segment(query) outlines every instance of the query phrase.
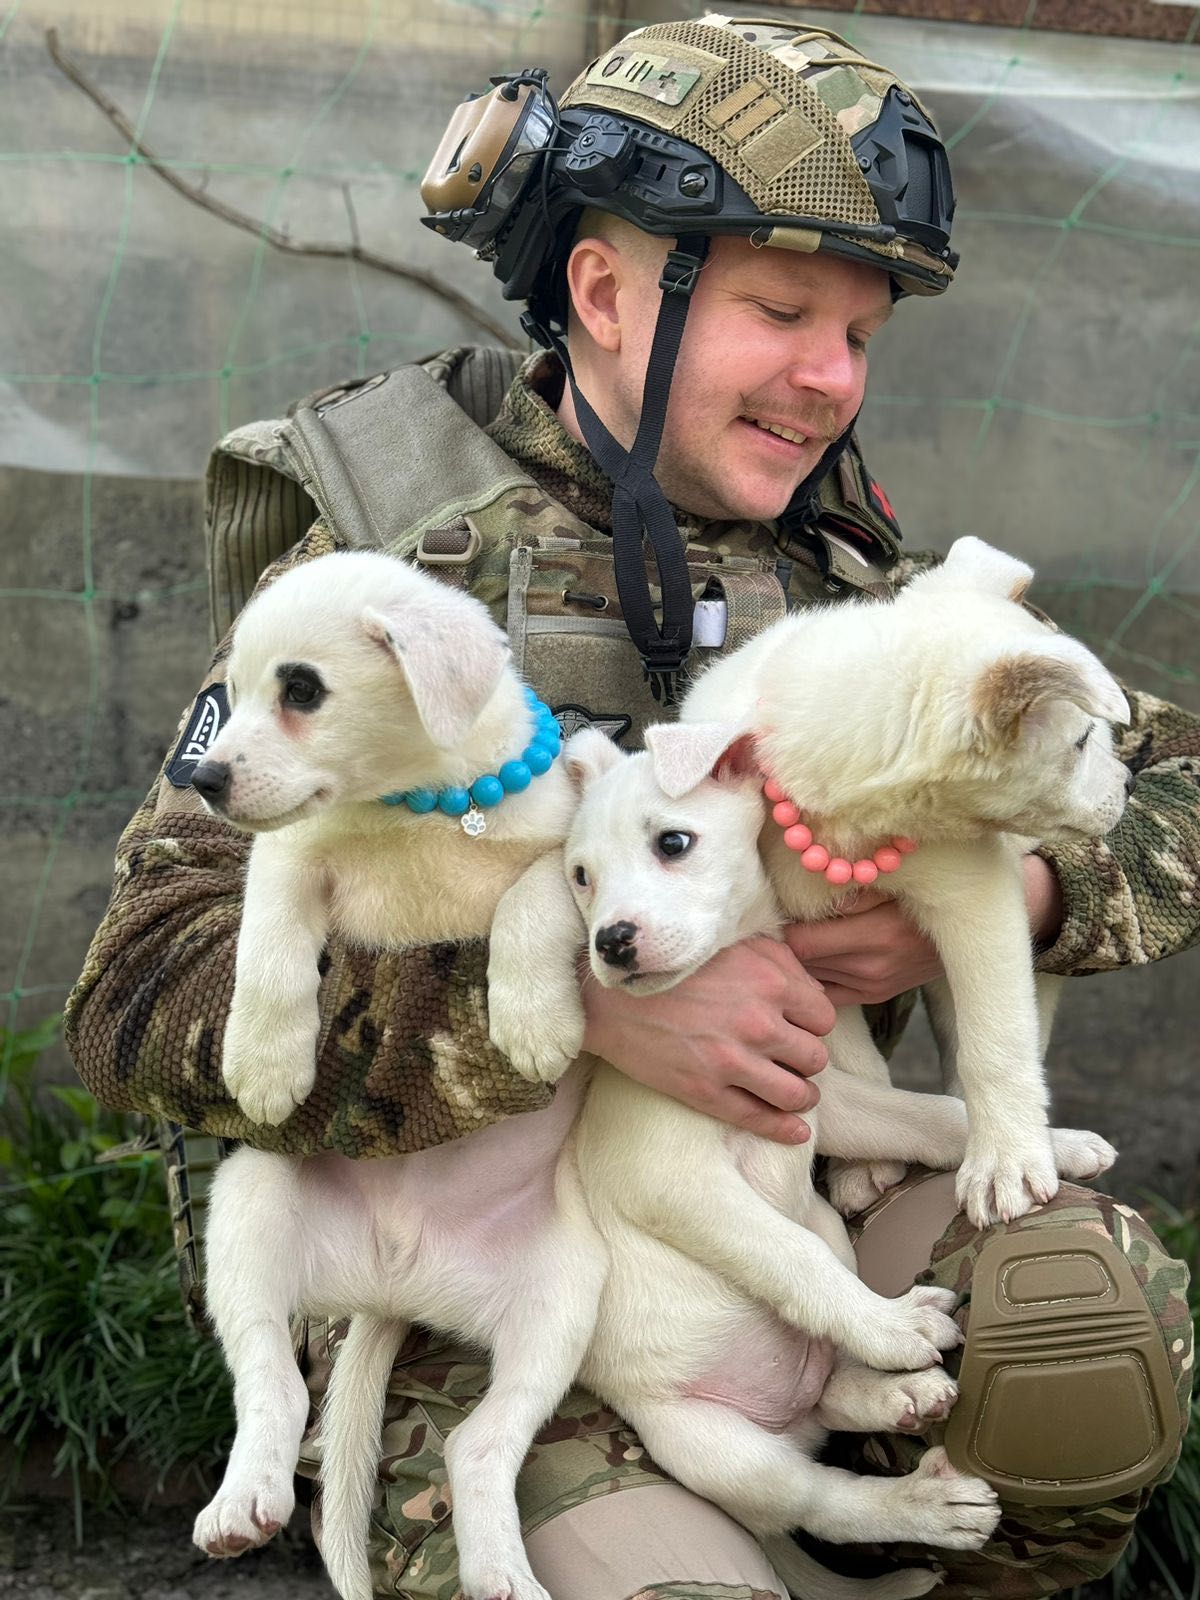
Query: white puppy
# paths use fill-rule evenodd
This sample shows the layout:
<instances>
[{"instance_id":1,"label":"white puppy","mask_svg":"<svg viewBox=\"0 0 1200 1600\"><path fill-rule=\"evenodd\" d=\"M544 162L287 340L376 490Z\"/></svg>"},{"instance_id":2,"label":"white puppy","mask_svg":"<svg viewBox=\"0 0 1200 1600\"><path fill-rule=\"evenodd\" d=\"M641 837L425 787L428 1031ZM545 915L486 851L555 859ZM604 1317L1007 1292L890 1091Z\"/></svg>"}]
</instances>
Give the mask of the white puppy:
<instances>
[{"instance_id":1,"label":"white puppy","mask_svg":"<svg viewBox=\"0 0 1200 1600\"><path fill-rule=\"evenodd\" d=\"M1121 816L1132 777L1113 752L1110 723L1128 721L1128 706L1116 681L1085 646L1046 627L1018 603L1033 575L1030 568L974 538L956 541L942 567L918 577L890 603L833 608L788 617L703 675L681 712L686 723L708 723L709 748L686 739L672 760L673 729L660 730L660 769L668 792L686 792L735 731L753 734L760 766L797 813L821 853L803 856L787 846L784 827L766 822L762 843L771 879L786 918L803 921L827 918L856 886L831 882L834 859L870 878L879 861L886 867L873 881L900 901L933 941L945 966L946 983L931 994L935 1023L967 1104L971 1130L958 1181L958 1199L976 1226L1016 1218L1057 1191L1042 1063L1049 1003L1039 1026L1020 858L1033 840L1078 840L1106 833ZM886 1071L858 1010L847 1009L827 1042L835 1066L886 1082ZM848 1211L876 1197L871 1186L842 1193ZM890 846L894 838L919 847L901 858ZM900 1170L884 1168L875 1177L894 1181Z\"/></svg>"},{"instance_id":2,"label":"white puppy","mask_svg":"<svg viewBox=\"0 0 1200 1600\"><path fill-rule=\"evenodd\" d=\"M581 1379L632 1422L655 1459L688 1487L719 1504L764 1540L780 1574L809 1595L825 1592L784 1534L799 1525L831 1541L907 1540L935 1548L978 1548L999 1518L996 1496L984 1482L956 1474L941 1450L930 1451L909 1478L867 1478L818 1465L812 1460L827 1428L921 1432L948 1414L957 1388L937 1365L940 1351L958 1342L950 1291L917 1287L895 1300L882 1299L857 1278L846 1227L811 1184L814 1150L955 1166L966 1151L966 1117L957 1099L909 1094L827 1069L809 1144L785 1148L726 1127L598 1063L575 1133L576 1158L583 1191L609 1252L609 1273ZM686 795L663 792L662 728L646 735L652 753L625 757L598 732L581 733L567 745L566 764L583 792L565 851L565 880L540 863L503 899L493 928L489 984L493 1034L520 1067L537 1071L543 1018L560 1006L580 1018L573 962L582 911L595 979L640 994L668 988L734 940L779 930L778 910L756 847L762 811L761 782L750 740L738 739ZM1113 1151L1093 1135L1056 1131L1053 1142L1064 1173L1090 1177L1112 1163ZM710 750L706 728L682 727L665 757L672 790L680 762ZM895 1593L922 1594L936 1581L929 1571L897 1574Z\"/></svg>"},{"instance_id":3,"label":"white puppy","mask_svg":"<svg viewBox=\"0 0 1200 1600\"><path fill-rule=\"evenodd\" d=\"M377 950L486 936L497 899L529 863L564 837L575 795L550 753L558 738L514 675L504 637L480 603L395 560L367 553L329 556L285 573L250 603L239 624L229 668L232 715L194 776L211 809L254 833L223 1064L227 1084L253 1119L280 1122L312 1088L317 1050L318 958L330 933ZM323 1441L327 1564L342 1594L366 1600L365 1511L375 1479L384 1382L408 1318L459 1334L493 1351L493 1380L487 1396L447 1444L464 1590L479 1600L546 1600L524 1557L512 1485L532 1436L573 1378L594 1320L604 1254L570 1183L556 1184L558 1158L578 1096L568 1088L548 1109L413 1156L357 1162L329 1153L305 1161L242 1148L220 1167L209 1202L207 1301L234 1377L238 1432L221 1490L196 1521L194 1540L213 1555L235 1554L270 1537L288 1517L308 1398L291 1352L290 1315L356 1315L331 1391ZM513 789L479 821L379 799L471 785L484 774Z\"/></svg>"}]
</instances>

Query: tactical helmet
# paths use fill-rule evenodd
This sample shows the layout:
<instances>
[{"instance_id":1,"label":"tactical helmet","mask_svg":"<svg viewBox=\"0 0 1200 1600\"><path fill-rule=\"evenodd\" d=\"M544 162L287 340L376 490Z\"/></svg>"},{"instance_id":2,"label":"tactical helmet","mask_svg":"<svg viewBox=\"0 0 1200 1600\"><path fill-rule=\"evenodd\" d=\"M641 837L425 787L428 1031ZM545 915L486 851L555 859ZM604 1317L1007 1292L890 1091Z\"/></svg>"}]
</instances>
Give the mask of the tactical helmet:
<instances>
[{"instance_id":1,"label":"tactical helmet","mask_svg":"<svg viewBox=\"0 0 1200 1600\"><path fill-rule=\"evenodd\" d=\"M491 94L463 102L435 154L421 188L431 229L471 244L494 265L508 299L554 301L550 284L581 208L591 206L623 217L652 235L741 233L760 244L809 251L821 249L886 268L898 294L937 294L951 283L957 258L948 246L954 199L945 151L930 117L902 81L826 29L712 14L698 20L650 25L623 38L576 78L555 108L540 69L498 80Z\"/></svg>"},{"instance_id":2,"label":"tactical helmet","mask_svg":"<svg viewBox=\"0 0 1200 1600\"><path fill-rule=\"evenodd\" d=\"M541 68L493 79L493 91L459 105L421 185L426 225L492 261L506 298L528 302L522 324L563 360L585 441L615 485L613 520L618 583L627 623L650 674L668 683L691 644L691 603L675 521L652 473L688 303L712 235L740 234L759 246L828 252L887 270L894 295L941 293L952 281L958 258L948 245L954 198L946 153L931 119L905 84L830 31L780 21L709 14L699 20L653 24L627 35L590 65L555 104ZM581 212L590 206L624 218L649 234L676 239L659 282L664 295L646 378L638 440L626 453L579 392L563 340L567 311L565 267ZM815 490L849 439L848 429L795 494L784 520L801 525L815 503ZM641 574L643 529L653 545L664 593L660 628Z\"/></svg>"}]
</instances>

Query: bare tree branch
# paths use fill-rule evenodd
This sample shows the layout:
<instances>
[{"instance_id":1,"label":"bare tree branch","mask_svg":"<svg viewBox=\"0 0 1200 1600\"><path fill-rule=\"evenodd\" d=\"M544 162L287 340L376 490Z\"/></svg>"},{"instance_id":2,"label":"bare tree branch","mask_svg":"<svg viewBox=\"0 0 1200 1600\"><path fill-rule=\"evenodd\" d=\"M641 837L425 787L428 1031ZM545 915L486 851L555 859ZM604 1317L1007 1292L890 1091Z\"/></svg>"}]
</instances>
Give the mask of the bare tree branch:
<instances>
[{"instance_id":1,"label":"bare tree branch","mask_svg":"<svg viewBox=\"0 0 1200 1600\"><path fill-rule=\"evenodd\" d=\"M473 301L424 270L409 266L360 247L355 226L355 242L350 246L297 241L204 192L202 188L183 179L141 139L125 114L60 48L56 28L46 30L47 49L57 68L90 98L150 168L186 199L231 225L244 230L283 252L299 255L352 260L390 274L430 292L473 321L498 342L509 348L522 349L522 343Z\"/></svg>"}]
</instances>

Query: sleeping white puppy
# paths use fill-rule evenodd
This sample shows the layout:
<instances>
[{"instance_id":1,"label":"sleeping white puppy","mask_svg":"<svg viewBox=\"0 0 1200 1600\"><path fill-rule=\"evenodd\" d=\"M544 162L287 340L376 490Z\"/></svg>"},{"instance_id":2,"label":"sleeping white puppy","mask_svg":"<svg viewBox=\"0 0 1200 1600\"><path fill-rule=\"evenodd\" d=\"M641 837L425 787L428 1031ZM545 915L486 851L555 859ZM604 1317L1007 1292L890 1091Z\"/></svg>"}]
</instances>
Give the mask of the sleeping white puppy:
<instances>
[{"instance_id":1,"label":"sleeping white puppy","mask_svg":"<svg viewBox=\"0 0 1200 1600\"><path fill-rule=\"evenodd\" d=\"M941 567L918 576L889 603L825 609L786 618L701 677L682 710L685 721L713 723L712 738L719 746L731 726L753 733L760 766L782 799L781 826L767 822L761 846L785 917L804 922L828 917L858 881L872 882L899 901L936 945L947 976L926 993L949 1076L966 1099L971 1132L956 1186L959 1203L977 1226L1015 1218L1057 1193L1042 1063L1058 980L1042 979L1035 991L1020 857L1037 841L1082 840L1109 832L1123 812L1133 777L1113 752L1111 724L1129 720L1128 702L1110 673L1084 645L1047 627L1019 603L1034 575L1028 566L972 537L955 541ZM888 1074L858 1009L846 1008L827 1042L834 1065L884 1081ZM841 1208L851 1213L877 1197L878 1184L844 1187ZM674 779L685 787L694 780L694 764L685 758ZM884 1186L901 1174L895 1167L874 1173ZM793 812L804 832L787 838Z\"/></svg>"}]
</instances>

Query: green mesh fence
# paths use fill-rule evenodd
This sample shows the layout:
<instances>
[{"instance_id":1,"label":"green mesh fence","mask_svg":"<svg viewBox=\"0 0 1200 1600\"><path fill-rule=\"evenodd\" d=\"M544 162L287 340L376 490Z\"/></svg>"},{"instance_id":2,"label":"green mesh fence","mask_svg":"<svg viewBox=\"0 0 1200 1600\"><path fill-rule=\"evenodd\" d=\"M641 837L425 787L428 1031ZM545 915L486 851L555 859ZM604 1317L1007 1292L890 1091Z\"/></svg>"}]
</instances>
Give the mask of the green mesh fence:
<instances>
[{"instance_id":1,"label":"green mesh fence","mask_svg":"<svg viewBox=\"0 0 1200 1600\"><path fill-rule=\"evenodd\" d=\"M253 4L232 0L71 0L63 6L0 0L0 529L0 619L14 651L1 701L4 921L0 1020L15 1028L61 1005L106 898L114 835L149 781L204 665L206 622L198 485L209 446L228 426L274 414L311 389L458 343L518 334L487 269L419 227L418 180L453 103L496 71L544 63L558 86L623 27L705 9L646 3L620 18L570 5L458 0ZM1136 685L1200 705L1194 635L1200 619L1200 339L1200 11L1175 45L1039 32L1033 0L1020 28L977 27L788 9L841 31L912 81L936 115L951 147L959 193L960 281L937 303L908 302L878 343L861 435L912 546L941 545L969 530L1034 560L1042 603ZM442 294L395 269L428 273Z\"/></svg>"}]
</instances>

